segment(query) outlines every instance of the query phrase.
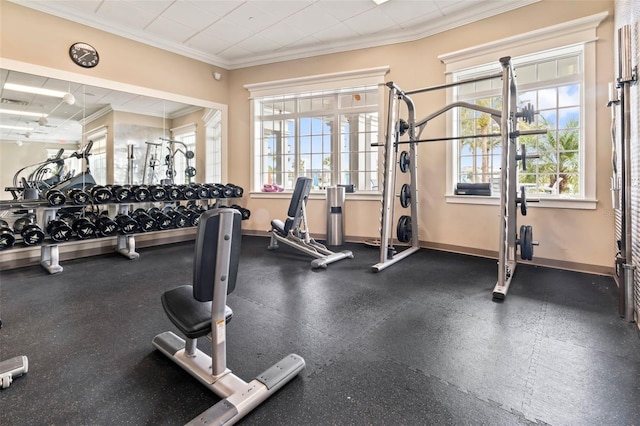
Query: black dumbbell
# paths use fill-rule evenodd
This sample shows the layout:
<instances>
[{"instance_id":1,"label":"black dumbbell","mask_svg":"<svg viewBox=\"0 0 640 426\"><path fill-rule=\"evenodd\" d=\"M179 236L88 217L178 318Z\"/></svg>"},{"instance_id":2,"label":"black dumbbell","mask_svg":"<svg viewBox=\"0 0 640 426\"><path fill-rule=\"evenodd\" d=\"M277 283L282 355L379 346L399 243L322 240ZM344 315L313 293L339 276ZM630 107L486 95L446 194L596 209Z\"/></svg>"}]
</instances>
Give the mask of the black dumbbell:
<instances>
[{"instance_id":1,"label":"black dumbbell","mask_svg":"<svg viewBox=\"0 0 640 426\"><path fill-rule=\"evenodd\" d=\"M116 235L118 231L118 226L115 221L114 221L106 215L99 215L94 222L100 234L106 237L108 237Z\"/></svg>"},{"instance_id":2,"label":"black dumbbell","mask_svg":"<svg viewBox=\"0 0 640 426\"><path fill-rule=\"evenodd\" d=\"M188 200L194 200L198 198L198 192L196 188L191 185L186 185L181 188L181 189L183 193L183 197Z\"/></svg>"},{"instance_id":3,"label":"black dumbbell","mask_svg":"<svg viewBox=\"0 0 640 426\"><path fill-rule=\"evenodd\" d=\"M110 189L104 186L100 185L94 185L87 188L86 190L91 196L96 203L101 204L110 202L113 196L113 195Z\"/></svg>"},{"instance_id":4,"label":"black dumbbell","mask_svg":"<svg viewBox=\"0 0 640 426\"><path fill-rule=\"evenodd\" d=\"M237 210L241 213L242 219L243 220L248 220L250 217L251 211L238 205L231 205L230 208L233 208Z\"/></svg>"},{"instance_id":5,"label":"black dumbbell","mask_svg":"<svg viewBox=\"0 0 640 426\"><path fill-rule=\"evenodd\" d=\"M67 241L71 238L72 234L72 230L65 220L58 219L52 219L46 226L46 231L49 235L52 240L56 242L62 242Z\"/></svg>"},{"instance_id":6,"label":"black dumbbell","mask_svg":"<svg viewBox=\"0 0 640 426\"><path fill-rule=\"evenodd\" d=\"M233 187L234 186L224 185L220 185L221 193L223 198L231 198L235 197L235 191Z\"/></svg>"},{"instance_id":7,"label":"black dumbbell","mask_svg":"<svg viewBox=\"0 0 640 426\"><path fill-rule=\"evenodd\" d=\"M85 217L81 217L72 222L72 229L80 239L84 239L95 238L98 233L98 228L89 218Z\"/></svg>"},{"instance_id":8,"label":"black dumbbell","mask_svg":"<svg viewBox=\"0 0 640 426\"><path fill-rule=\"evenodd\" d=\"M152 218L156 220L157 227L162 230L171 229L174 225L173 220L156 207L152 207L154 208L149 209L148 213Z\"/></svg>"},{"instance_id":9,"label":"black dumbbell","mask_svg":"<svg viewBox=\"0 0 640 426\"><path fill-rule=\"evenodd\" d=\"M74 188L67 191L67 198L71 200L75 205L86 205L89 201L90 197L88 193L79 188Z\"/></svg>"},{"instance_id":10,"label":"black dumbbell","mask_svg":"<svg viewBox=\"0 0 640 426\"><path fill-rule=\"evenodd\" d=\"M228 188L233 192L233 196L232 194L231 197L240 198L242 198L243 194L243 188L239 186L229 183L225 186Z\"/></svg>"},{"instance_id":11,"label":"black dumbbell","mask_svg":"<svg viewBox=\"0 0 640 426\"><path fill-rule=\"evenodd\" d=\"M170 209L165 212L166 215L173 220L174 226L177 228L182 228L187 227L191 225L189 218L185 215L174 209Z\"/></svg>"},{"instance_id":12,"label":"black dumbbell","mask_svg":"<svg viewBox=\"0 0 640 426\"><path fill-rule=\"evenodd\" d=\"M132 195L134 200L138 202L145 202L150 200L151 198L151 194L150 189L143 185L135 185L131 187L131 189Z\"/></svg>"},{"instance_id":13,"label":"black dumbbell","mask_svg":"<svg viewBox=\"0 0 640 426\"><path fill-rule=\"evenodd\" d=\"M39 225L35 223L25 225L22 229L21 234L24 244L28 246L32 246L41 244L44 240L45 235Z\"/></svg>"},{"instance_id":14,"label":"black dumbbell","mask_svg":"<svg viewBox=\"0 0 640 426\"><path fill-rule=\"evenodd\" d=\"M131 189L125 186L115 185L110 188L113 195L114 201L119 203L131 201L133 196Z\"/></svg>"},{"instance_id":15,"label":"black dumbbell","mask_svg":"<svg viewBox=\"0 0 640 426\"><path fill-rule=\"evenodd\" d=\"M118 225L120 232L125 235L135 233L139 226L137 222L133 218L126 214L120 214L115 216L115 221Z\"/></svg>"},{"instance_id":16,"label":"black dumbbell","mask_svg":"<svg viewBox=\"0 0 640 426\"><path fill-rule=\"evenodd\" d=\"M153 186L149 186L150 196L151 200L156 201L160 201L165 200L166 196L166 191L164 187L165 186L157 185L151 185Z\"/></svg>"},{"instance_id":17,"label":"black dumbbell","mask_svg":"<svg viewBox=\"0 0 640 426\"><path fill-rule=\"evenodd\" d=\"M210 198L210 195L208 187L204 185L200 184L192 184L197 193L197 198L202 199L206 199Z\"/></svg>"},{"instance_id":18,"label":"black dumbbell","mask_svg":"<svg viewBox=\"0 0 640 426\"><path fill-rule=\"evenodd\" d=\"M205 184L204 186L208 189L209 193L209 197L207 198L211 198L216 199L221 197L221 191L219 187L215 184Z\"/></svg>"},{"instance_id":19,"label":"black dumbbell","mask_svg":"<svg viewBox=\"0 0 640 426\"><path fill-rule=\"evenodd\" d=\"M27 213L27 214L19 218L14 222L13 227L14 233L22 235L23 243L28 246L41 244L44 239L44 234L41 228L36 222L36 215L33 213Z\"/></svg>"},{"instance_id":20,"label":"black dumbbell","mask_svg":"<svg viewBox=\"0 0 640 426\"><path fill-rule=\"evenodd\" d=\"M144 209L138 209L132 214L132 218L138 223L139 227L142 232L149 232L155 230L157 226L156 220L151 217Z\"/></svg>"},{"instance_id":21,"label":"black dumbbell","mask_svg":"<svg viewBox=\"0 0 640 426\"><path fill-rule=\"evenodd\" d=\"M15 243L15 236L13 230L9 226L7 222L3 220L0 220L0 250L11 248Z\"/></svg>"},{"instance_id":22,"label":"black dumbbell","mask_svg":"<svg viewBox=\"0 0 640 426\"><path fill-rule=\"evenodd\" d=\"M169 185L165 188L166 192L166 199L174 201L183 199L183 195L182 191L179 186L175 185Z\"/></svg>"},{"instance_id":23,"label":"black dumbbell","mask_svg":"<svg viewBox=\"0 0 640 426\"><path fill-rule=\"evenodd\" d=\"M63 205L66 201L66 196L60 191L56 189L48 189L44 194L44 196L50 206L59 206Z\"/></svg>"},{"instance_id":24,"label":"black dumbbell","mask_svg":"<svg viewBox=\"0 0 640 426\"><path fill-rule=\"evenodd\" d=\"M199 222L199 219L202 213L202 212L196 209L192 208L186 208L182 214L184 214L189 220L189 224L192 226L197 226Z\"/></svg>"},{"instance_id":25,"label":"black dumbbell","mask_svg":"<svg viewBox=\"0 0 640 426\"><path fill-rule=\"evenodd\" d=\"M13 230L15 234L21 234L23 228L27 225L36 223L36 215L33 213L28 213L23 216L15 220L13 226Z\"/></svg>"}]
</instances>

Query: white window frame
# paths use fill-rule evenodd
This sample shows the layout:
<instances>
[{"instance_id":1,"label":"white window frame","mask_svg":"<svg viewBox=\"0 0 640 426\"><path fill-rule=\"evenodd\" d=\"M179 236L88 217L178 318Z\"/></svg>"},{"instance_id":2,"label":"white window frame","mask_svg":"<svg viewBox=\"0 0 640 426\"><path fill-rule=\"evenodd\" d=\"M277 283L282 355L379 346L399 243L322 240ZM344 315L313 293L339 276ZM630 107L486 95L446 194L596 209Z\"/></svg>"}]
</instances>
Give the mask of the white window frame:
<instances>
[{"instance_id":1,"label":"white window frame","mask_svg":"<svg viewBox=\"0 0 640 426\"><path fill-rule=\"evenodd\" d=\"M92 148L89 158L89 167L92 175L97 184L103 185L107 185L107 150L108 126L101 126L85 133L85 139L87 144L89 140L94 142ZM86 164L82 164L81 167L86 167Z\"/></svg>"},{"instance_id":2,"label":"white window frame","mask_svg":"<svg viewBox=\"0 0 640 426\"><path fill-rule=\"evenodd\" d=\"M371 86L377 85L379 98L378 109L378 117L384 117L384 77L389 71L389 66L381 66L381 67L302 77L290 79L250 84L243 86L249 91L251 128L250 132L251 142L251 165L252 180L251 197L290 197L290 190L283 193L271 192L261 192L261 183L256 172L256 146L255 113L254 100L270 96L278 96L296 93L302 93L328 91L333 91L343 88ZM347 197L379 197L379 190L352 194ZM378 141L384 129L379 123L378 130ZM315 191L320 199L324 196ZM380 163L377 167L380 171Z\"/></svg>"},{"instance_id":3,"label":"white window frame","mask_svg":"<svg viewBox=\"0 0 640 426\"><path fill-rule=\"evenodd\" d=\"M440 55L439 59L445 64L446 79L448 83L453 82L453 74L459 71L488 64L507 54L514 58L525 56L569 46L583 45L583 106L581 129L583 137L583 149L581 153L581 166L584 179L583 192L580 197L570 198L546 198L537 203L535 207L547 207L581 209L596 209L596 90L585 90L596 87L596 54L597 28L608 15L608 11L575 20L458 51ZM457 164L456 143L447 144L446 159L447 168L446 181L447 191L445 195L447 203L480 204L499 205L499 199L497 195L490 197L469 197L455 195L453 191L457 177ZM448 113L447 118L447 133L453 134L453 113ZM453 89L447 89L447 103L453 102Z\"/></svg>"},{"instance_id":4,"label":"white window frame","mask_svg":"<svg viewBox=\"0 0 640 426\"><path fill-rule=\"evenodd\" d=\"M210 183L222 183L222 177L227 174L222 161L223 155L223 146L222 141L224 138L223 134L224 128L222 124L222 111L209 109L204 114L202 118L205 129L205 170L204 181Z\"/></svg>"}]
</instances>

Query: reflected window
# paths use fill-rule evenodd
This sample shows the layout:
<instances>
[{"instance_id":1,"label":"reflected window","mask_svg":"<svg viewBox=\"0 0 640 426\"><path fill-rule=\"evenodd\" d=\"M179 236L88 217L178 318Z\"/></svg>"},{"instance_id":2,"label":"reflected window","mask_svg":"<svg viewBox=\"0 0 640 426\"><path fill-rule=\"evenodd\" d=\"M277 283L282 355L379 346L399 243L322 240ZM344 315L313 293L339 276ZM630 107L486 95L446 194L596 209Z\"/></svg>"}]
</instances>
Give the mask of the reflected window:
<instances>
[{"instance_id":1,"label":"reflected window","mask_svg":"<svg viewBox=\"0 0 640 426\"><path fill-rule=\"evenodd\" d=\"M95 133L89 135L88 140L94 141L89 158L89 166L90 172L97 184L102 185L107 185L107 156L106 152L107 138L107 131L103 131ZM85 167L85 165L81 165L81 167Z\"/></svg>"}]
</instances>

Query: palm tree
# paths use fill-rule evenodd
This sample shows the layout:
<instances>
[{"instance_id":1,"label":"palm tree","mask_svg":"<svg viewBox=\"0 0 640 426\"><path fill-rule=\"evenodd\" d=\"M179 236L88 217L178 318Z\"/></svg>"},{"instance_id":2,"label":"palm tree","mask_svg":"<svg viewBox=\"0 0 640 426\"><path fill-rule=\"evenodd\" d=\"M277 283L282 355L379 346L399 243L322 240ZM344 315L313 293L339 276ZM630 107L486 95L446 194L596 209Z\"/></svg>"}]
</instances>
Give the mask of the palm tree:
<instances>
[{"instance_id":1,"label":"palm tree","mask_svg":"<svg viewBox=\"0 0 640 426\"><path fill-rule=\"evenodd\" d=\"M560 194L578 191L579 184L578 177L580 159L579 146L579 120L572 119L567 122L566 129L556 131L551 129L544 137L527 137L525 143L537 150L539 158L536 162L536 173L524 176L523 182L537 183L539 187L553 187L560 178L556 191ZM541 116L540 128L550 127L546 120Z\"/></svg>"},{"instance_id":2,"label":"palm tree","mask_svg":"<svg viewBox=\"0 0 640 426\"><path fill-rule=\"evenodd\" d=\"M476 182L478 169L477 162L478 155L476 150L480 149L479 155L481 162L480 168L481 178L481 182L489 182L492 174L492 170L490 170L490 161L491 153L496 145L500 143L500 138L494 138L486 136L480 138L466 139L460 140L460 148L461 152L465 146L469 148L472 153L472 170L470 174L474 182ZM460 132L461 135L487 135L492 133L493 121L490 115L485 113L481 113L467 108L462 108L460 112L461 127ZM501 99L497 98L485 98L474 101L478 105L497 109L501 108Z\"/></svg>"}]
</instances>

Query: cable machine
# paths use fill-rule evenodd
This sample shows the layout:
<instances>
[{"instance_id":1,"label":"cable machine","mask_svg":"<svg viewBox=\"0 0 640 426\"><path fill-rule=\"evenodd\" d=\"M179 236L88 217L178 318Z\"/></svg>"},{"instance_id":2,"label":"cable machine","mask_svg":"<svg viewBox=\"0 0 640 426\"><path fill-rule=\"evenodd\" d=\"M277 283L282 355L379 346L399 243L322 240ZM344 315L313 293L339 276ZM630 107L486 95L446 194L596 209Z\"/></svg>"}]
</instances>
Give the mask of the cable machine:
<instances>
[{"instance_id":1,"label":"cable machine","mask_svg":"<svg viewBox=\"0 0 640 426\"><path fill-rule=\"evenodd\" d=\"M168 143L169 154L165 155L165 164L167 168L166 175L167 178L162 182L170 183L174 183L174 179L176 175L175 164L175 155L179 153L183 155L185 159L185 164L184 175L187 183L191 183L192 179L196 174L196 169L189 163L195 156L194 152L188 149L187 145L184 142L160 137L159 139ZM182 148L174 148L175 144L182 146Z\"/></svg>"},{"instance_id":2,"label":"cable machine","mask_svg":"<svg viewBox=\"0 0 640 426\"><path fill-rule=\"evenodd\" d=\"M510 57L504 57L499 60L502 68L501 72L475 78L405 92L392 82L386 83L389 90L388 116L385 143L376 145L384 147L383 160L383 186L380 235L380 261L372 267L373 271L378 272L413 254L420 248L418 226L419 218L416 144L421 143L493 136L501 138L502 154L500 204L500 225L498 258L498 279L493 292L493 298L505 299L517 264L516 257L519 246L522 259L531 260L533 255L533 246L538 244L532 238L532 226L521 225L519 239L517 225L517 205L525 216L527 209L525 188L521 186L519 195L517 185L518 161L522 162L523 169L526 170L526 160L538 155L527 155L524 143L517 154L517 140L519 136L545 134L547 130L535 130L519 131L517 127L519 118L528 123L533 123L535 112L530 104L517 111L517 88ZM415 106L410 95L502 77L502 110L495 109L465 102L454 102L434 112L420 121L416 121ZM494 134L424 139L420 138L429 121L454 108L465 108L488 114L500 128L500 133ZM403 207L410 207L411 216L402 215L397 222L396 234L397 240L411 245L398 253L395 248L391 229L394 222L397 173L397 168L410 174L410 185L404 184L398 196ZM408 120L397 119L400 101L407 107ZM409 150L398 153L401 144L409 144ZM408 135L408 141L399 141L404 134Z\"/></svg>"}]
</instances>

